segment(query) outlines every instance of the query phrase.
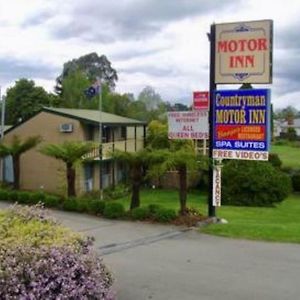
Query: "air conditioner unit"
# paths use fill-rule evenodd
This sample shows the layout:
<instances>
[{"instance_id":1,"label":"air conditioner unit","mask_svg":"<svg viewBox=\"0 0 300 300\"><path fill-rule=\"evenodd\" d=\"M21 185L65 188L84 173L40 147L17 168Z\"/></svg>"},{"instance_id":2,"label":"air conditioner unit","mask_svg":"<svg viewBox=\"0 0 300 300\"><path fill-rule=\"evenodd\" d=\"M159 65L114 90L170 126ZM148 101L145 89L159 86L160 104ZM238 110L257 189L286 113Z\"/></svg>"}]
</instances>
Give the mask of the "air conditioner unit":
<instances>
[{"instance_id":1,"label":"air conditioner unit","mask_svg":"<svg viewBox=\"0 0 300 300\"><path fill-rule=\"evenodd\" d=\"M73 124L66 123L64 124L60 124L60 132L68 133L69 132L73 132Z\"/></svg>"}]
</instances>

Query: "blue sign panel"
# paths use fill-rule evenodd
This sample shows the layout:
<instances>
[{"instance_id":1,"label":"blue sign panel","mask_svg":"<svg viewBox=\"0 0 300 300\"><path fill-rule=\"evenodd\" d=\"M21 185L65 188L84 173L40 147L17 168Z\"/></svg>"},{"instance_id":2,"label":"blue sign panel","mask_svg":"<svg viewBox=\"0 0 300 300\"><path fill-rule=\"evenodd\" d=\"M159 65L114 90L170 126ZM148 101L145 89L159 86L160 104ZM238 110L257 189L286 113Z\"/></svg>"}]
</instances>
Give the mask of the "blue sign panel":
<instances>
[{"instance_id":1,"label":"blue sign panel","mask_svg":"<svg viewBox=\"0 0 300 300\"><path fill-rule=\"evenodd\" d=\"M266 89L250 89L248 90L225 90L215 91L214 95L213 126L214 130L213 137L213 158L239 159L256 160L268 160L268 155L270 135L270 90Z\"/></svg>"}]
</instances>

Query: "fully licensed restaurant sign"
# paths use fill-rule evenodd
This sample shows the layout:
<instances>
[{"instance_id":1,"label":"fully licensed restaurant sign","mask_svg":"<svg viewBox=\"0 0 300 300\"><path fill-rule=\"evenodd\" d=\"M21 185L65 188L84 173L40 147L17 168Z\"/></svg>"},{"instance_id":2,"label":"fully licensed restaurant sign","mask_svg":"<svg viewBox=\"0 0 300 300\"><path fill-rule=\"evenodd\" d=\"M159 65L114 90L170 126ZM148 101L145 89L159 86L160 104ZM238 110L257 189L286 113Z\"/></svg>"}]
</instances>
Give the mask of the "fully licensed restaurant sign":
<instances>
[{"instance_id":1,"label":"fully licensed restaurant sign","mask_svg":"<svg viewBox=\"0 0 300 300\"><path fill-rule=\"evenodd\" d=\"M216 24L215 49L215 84L223 83L225 84L244 83L272 83L272 44L273 20L261 20L259 21L244 22L234 23Z\"/></svg>"},{"instance_id":2,"label":"fully licensed restaurant sign","mask_svg":"<svg viewBox=\"0 0 300 300\"><path fill-rule=\"evenodd\" d=\"M229 90L215 91L214 95L213 124L213 158L222 159L266 160L268 160L268 155L270 135L270 91L267 89L250 89L248 90Z\"/></svg>"}]
</instances>

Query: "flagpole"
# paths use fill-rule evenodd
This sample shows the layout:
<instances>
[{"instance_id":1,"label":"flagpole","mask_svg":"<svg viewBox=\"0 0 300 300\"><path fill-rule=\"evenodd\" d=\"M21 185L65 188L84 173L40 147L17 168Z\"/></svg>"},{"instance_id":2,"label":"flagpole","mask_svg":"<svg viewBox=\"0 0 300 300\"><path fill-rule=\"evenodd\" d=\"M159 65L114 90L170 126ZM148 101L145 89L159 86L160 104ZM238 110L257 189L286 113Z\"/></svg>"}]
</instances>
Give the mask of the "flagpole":
<instances>
[{"instance_id":1,"label":"flagpole","mask_svg":"<svg viewBox=\"0 0 300 300\"><path fill-rule=\"evenodd\" d=\"M0 92L1 110L1 132L0 136L1 142L4 137L5 118L5 99L3 96L2 98L1 87L0 85ZM1 159L1 164L0 168L1 172L1 179L3 182L4 176L4 158Z\"/></svg>"},{"instance_id":2,"label":"flagpole","mask_svg":"<svg viewBox=\"0 0 300 300\"><path fill-rule=\"evenodd\" d=\"M100 197L101 202L103 199L103 189L102 170L102 158L103 154L102 139L102 85L100 79L98 79L99 81L99 100L98 98L99 106L99 179Z\"/></svg>"}]
</instances>

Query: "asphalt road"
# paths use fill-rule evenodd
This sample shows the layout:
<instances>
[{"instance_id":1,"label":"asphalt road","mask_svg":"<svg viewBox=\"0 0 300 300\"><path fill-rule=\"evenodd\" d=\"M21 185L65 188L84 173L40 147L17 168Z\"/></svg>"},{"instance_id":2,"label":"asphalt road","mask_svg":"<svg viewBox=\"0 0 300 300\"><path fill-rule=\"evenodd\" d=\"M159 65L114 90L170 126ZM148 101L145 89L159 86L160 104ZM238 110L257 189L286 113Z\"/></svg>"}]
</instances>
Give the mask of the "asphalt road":
<instances>
[{"instance_id":1,"label":"asphalt road","mask_svg":"<svg viewBox=\"0 0 300 300\"><path fill-rule=\"evenodd\" d=\"M184 230L178 227L148 224L137 222L111 221L85 215L53 211L53 215L65 225L75 230L95 237L95 247L111 270L116 278L115 287L117 291L119 300L142 300L146 299L165 300L199 300L214 299L237 300L300 299L300 245L294 244L269 243L229 239L200 234L193 230ZM0 207L7 206L2 203Z\"/></svg>"}]
</instances>

